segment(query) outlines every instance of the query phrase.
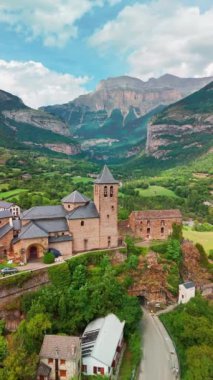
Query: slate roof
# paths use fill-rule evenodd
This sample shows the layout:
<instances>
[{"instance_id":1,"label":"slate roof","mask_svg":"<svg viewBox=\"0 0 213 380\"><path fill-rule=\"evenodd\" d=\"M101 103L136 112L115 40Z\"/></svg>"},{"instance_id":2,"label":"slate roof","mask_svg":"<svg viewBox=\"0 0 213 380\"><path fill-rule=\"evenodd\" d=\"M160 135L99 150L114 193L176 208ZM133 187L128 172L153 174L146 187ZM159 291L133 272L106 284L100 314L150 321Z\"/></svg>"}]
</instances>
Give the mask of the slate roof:
<instances>
[{"instance_id":1,"label":"slate roof","mask_svg":"<svg viewBox=\"0 0 213 380\"><path fill-rule=\"evenodd\" d=\"M125 321L121 322L115 314L110 314L103 318L99 318L89 324L86 328L83 334L82 341L82 354L83 358L89 356L101 362L110 367L111 367L118 344L125 325Z\"/></svg>"},{"instance_id":2,"label":"slate roof","mask_svg":"<svg viewBox=\"0 0 213 380\"><path fill-rule=\"evenodd\" d=\"M33 223L35 224L39 227L45 231L49 233L54 232L60 232L67 231L69 230L66 218L64 216L63 218L51 219L35 219L37 220Z\"/></svg>"},{"instance_id":3,"label":"slate roof","mask_svg":"<svg viewBox=\"0 0 213 380\"><path fill-rule=\"evenodd\" d=\"M39 219L48 219L65 217L66 216L66 212L63 206L61 205L58 205L54 206L37 206L25 211L22 215L22 219L30 219L34 220Z\"/></svg>"},{"instance_id":4,"label":"slate roof","mask_svg":"<svg viewBox=\"0 0 213 380\"><path fill-rule=\"evenodd\" d=\"M55 358L66 360L71 360L76 358L76 354L77 352L80 348L80 338L75 336L70 336L50 335L45 335L41 349L39 354L40 358L48 358L57 359Z\"/></svg>"},{"instance_id":5,"label":"slate roof","mask_svg":"<svg viewBox=\"0 0 213 380\"><path fill-rule=\"evenodd\" d=\"M42 362L40 362L40 363L37 370L37 376L49 377L48 376L50 375L51 369L49 366Z\"/></svg>"},{"instance_id":6,"label":"slate roof","mask_svg":"<svg viewBox=\"0 0 213 380\"><path fill-rule=\"evenodd\" d=\"M52 236L53 237L49 237L49 243L53 243L62 242L71 241L73 240L72 236L64 235L65 236L60 236L56 237Z\"/></svg>"},{"instance_id":7,"label":"slate roof","mask_svg":"<svg viewBox=\"0 0 213 380\"><path fill-rule=\"evenodd\" d=\"M35 224L36 223L31 222L30 223L23 227L22 228L20 233L18 237L20 239L28 239L37 238L48 237L48 233Z\"/></svg>"},{"instance_id":8,"label":"slate roof","mask_svg":"<svg viewBox=\"0 0 213 380\"><path fill-rule=\"evenodd\" d=\"M3 208L8 209L12 206L13 206L14 203L9 202L11 203L9 203L5 201L1 200L0 201L0 207Z\"/></svg>"},{"instance_id":9,"label":"slate roof","mask_svg":"<svg viewBox=\"0 0 213 380\"><path fill-rule=\"evenodd\" d=\"M21 230L21 223L20 219L15 219L11 222L13 222L13 227L15 231L17 231Z\"/></svg>"},{"instance_id":10,"label":"slate roof","mask_svg":"<svg viewBox=\"0 0 213 380\"><path fill-rule=\"evenodd\" d=\"M94 203L95 202L90 201L88 204L81 206L80 206L75 209L70 213L67 215L67 219L71 220L78 219L86 219L95 218L99 218L99 214Z\"/></svg>"},{"instance_id":11,"label":"slate roof","mask_svg":"<svg viewBox=\"0 0 213 380\"><path fill-rule=\"evenodd\" d=\"M9 223L0 228L0 238L7 234L9 231L13 230L13 228Z\"/></svg>"},{"instance_id":12,"label":"slate roof","mask_svg":"<svg viewBox=\"0 0 213 380\"><path fill-rule=\"evenodd\" d=\"M183 282L183 286L187 289L195 287L195 285L193 281L189 281L184 283Z\"/></svg>"},{"instance_id":13,"label":"slate roof","mask_svg":"<svg viewBox=\"0 0 213 380\"><path fill-rule=\"evenodd\" d=\"M90 201L90 199L85 196L76 190L76 191L73 192L67 196L65 196L62 200L63 203L85 203Z\"/></svg>"},{"instance_id":14,"label":"slate roof","mask_svg":"<svg viewBox=\"0 0 213 380\"><path fill-rule=\"evenodd\" d=\"M117 184L120 182L116 180L115 180L112 174L107 166L108 165L104 165L104 166L101 172L97 178L94 182L96 184Z\"/></svg>"},{"instance_id":15,"label":"slate roof","mask_svg":"<svg viewBox=\"0 0 213 380\"><path fill-rule=\"evenodd\" d=\"M172 209L170 210L151 210L137 211L133 211L132 214L134 214L135 218L138 219L163 219L178 218L182 218L182 214L181 214L180 210L176 209Z\"/></svg>"},{"instance_id":16,"label":"slate roof","mask_svg":"<svg viewBox=\"0 0 213 380\"><path fill-rule=\"evenodd\" d=\"M11 210L3 210L5 211L0 211L0 219L7 218L13 217L12 216L12 215L10 211Z\"/></svg>"}]
</instances>

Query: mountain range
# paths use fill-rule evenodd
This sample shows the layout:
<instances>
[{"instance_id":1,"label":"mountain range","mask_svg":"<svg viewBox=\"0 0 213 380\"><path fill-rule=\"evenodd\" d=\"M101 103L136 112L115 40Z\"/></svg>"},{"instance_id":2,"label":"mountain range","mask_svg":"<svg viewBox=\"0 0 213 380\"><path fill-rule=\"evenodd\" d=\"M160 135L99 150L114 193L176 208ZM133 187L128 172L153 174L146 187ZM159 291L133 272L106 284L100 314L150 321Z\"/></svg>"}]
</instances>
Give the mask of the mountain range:
<instances>
[{"instance_id":1,"label":"mountain range","mask_svg":"<svg viewBox=\"0 0 213 380\"><path fill-rule=\"evenodd\" d=\"M197 91L213 80L213 78L181 78L167 74L157 79L152 78L145 82L139 79L126 76L111 78L101 81L94 92L79 97L67 104L49 106L36 110L28 107L17 97L4 91L0 91L0 145L11 147L30 148L47 152L54 151L71 155L80 153L85 157L106 160L118 160L130 157L145 152L157 158L174 158L180 151L177 146L184 145L183 155L192 149L200 149L198 141L202 135L201 130L205 131L204 135L209 134L204 127L194 127L200 118L199 114L205 112L202 125L206 125L209 119L208 113L201 106L192 122L186 111L184 100L180 100ZM194 97L191 101L196 108L197 101L201 105L202 99L212 95L212 91L204 89L199 96ZM208 146L208 140L204 136L201 150ZM186 133L187 141L186 146L181 143ZM185 128L181 125L184 116ZM187 129L185 121L192 127ZM212 125L212 119L210 119L209 130ZM193 138L191 144L189 138ZM193 133L188 132L193 129ZM163 149L166 144L167 148Z\"/></svg>"}]
</instances>

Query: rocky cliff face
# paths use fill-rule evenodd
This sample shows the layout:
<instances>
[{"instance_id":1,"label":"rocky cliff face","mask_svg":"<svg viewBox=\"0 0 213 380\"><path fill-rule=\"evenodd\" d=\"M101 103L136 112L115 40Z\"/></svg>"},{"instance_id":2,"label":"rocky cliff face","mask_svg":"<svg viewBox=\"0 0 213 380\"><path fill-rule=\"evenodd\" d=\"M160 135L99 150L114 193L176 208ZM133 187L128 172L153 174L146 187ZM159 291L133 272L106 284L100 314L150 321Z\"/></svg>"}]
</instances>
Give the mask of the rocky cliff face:
<instances>
[{"instance_id":1,"label":"rocky cliff face","mask_svg":"<svg viewBox=\"0 0 213 380\"><path fill-rule=\"evenodd\" d=\"M145 148L147 123L155 113L167 105L173 103L203 86L211 80L210 78L180 78L170 75L165 75L157 79L153 78L146 82L139 79L126 76L111 78L101 81L94 92L81 96L73 101L66 104L45 107L41 108L50 114L55 115L68 124L71 132L83 145L89 153L94 157L106 160L113 157L118 158L127 157L138 154L138 147L141 151ZM106 142L111 140L110 145ZM92 142L88 145L88 140ZM92 143L96 140L96 144Z\"/></svg>"},{"instance_id":2,"label":"rocky cliff face","mask_svg":"<svg viewBox=\"0 0 213 380\"><path fill-rule=\"evenodd\" d=\"M71 134L67 124L58 118L44 111L31 109L24 104L21 99L0 89L0 145L14 148L17 147L23 147L23 145L28 145L35 149L45 149L46 151L50 150L71 155L79 153L79 145L71 138Z\"/></svg>"},{"instance_id":3,"label":"rocky cliff face","mask_svg":"<svg viewBox=\"0 0 213 380\"><path fill-rule=\"evenodd\" d=\"M154 118L152 122L148 127L147 142L147 152L156 158L167 159L178 159L192 156L206 151L212 146L213 126L213 82L202 89L186 98L165 109Z\"/></svg>"}]
</instances>

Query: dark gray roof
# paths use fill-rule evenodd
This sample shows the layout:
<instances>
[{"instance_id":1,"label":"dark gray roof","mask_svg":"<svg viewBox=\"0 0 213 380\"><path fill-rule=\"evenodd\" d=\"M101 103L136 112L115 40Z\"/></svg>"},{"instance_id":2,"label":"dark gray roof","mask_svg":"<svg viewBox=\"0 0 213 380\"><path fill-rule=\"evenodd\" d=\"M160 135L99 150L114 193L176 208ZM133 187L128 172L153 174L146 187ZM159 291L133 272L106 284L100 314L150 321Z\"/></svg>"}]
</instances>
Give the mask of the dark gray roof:
<instances>
[{"instance_id":1,"label":"dark gray roof","mask_svg":"<svg viewBox=\"0 0 213 380\"><path fill-rule=\"evenodd\" d=\"M64 235L65 236L60 236L56 237L52 236L53 237L49 237L49 243L53 243L62 242L72 241L73 240L72 236Z\"/></svg>"},{"instance_id":2,"label":"dark gray roof","mask_svg":"<svg viewBox=\"0 0 213 380\"><path fill-rule=\"evenodd\" d=\"M51 219L35 219L37 220L33 223L35 224L39 227L45 231L49 233L52 232L60 232L67 231L69 230L66 218L64 216L63 218Z\"/></svg>"},{"instance_id":3,"label":"dark gray roof","mask_svg":"<svg viewBox=\"0 0 213 380\"><path fill-rule=\"evenodd\" d=\"M30 219L34 220L39 219L45 219L60 218L65 216L66 214L66 212L63 206L61 205L57 205L55 206L41 206L33 207L30 209L25 211L22 215L22 219Z\"/></svg>"},{"instance_id":4,"label":"dark gray roof","mask_svg":"<svg viewBox=\"0 0 213 380\"><path fill-rule=\"evenodd\" d=\"M80 341L79 337L73 336L50 335L49 335L45 335L39 356L42 358L62 359L67 360L75 359L77 351L79 351L80 347Z\"/></svg>"},{"instance_id":5,"label":"dark gray roof","mask_svg":"<svg viewBox=\"0 0 213 380\"><path fill-rule=\"evenodd\" d=\"M76 191L73 192L67 196L62 199L62 202L67 203L85 203L89 201L89 198L88 198L76 190Z\"/></svg>"},{"instance_id":6,"label":"dark gray roof","mask_svg":"<svg viewBox=\"0 0 213 380\"><path fill-rule=\"evenodd\" d=\"M15 231L17 231L21 230L21 223L20 219L14 219L13 222L13 227Z\"/></svg>"},{"instance_id":7,"label":"dark gray roof","mask_svg":"<svg viewBox=\"0 0 213 380\"><path fill-rule=\"evenodd\" d=\"M7 233L13 229L13 228L9 223L0 228L0 238L7 234Z\"/></svg>"},{"instance_id":8,"label":"dark gray roof","mask_svg":"<svg viewBox=\"0 0 213 380\"><path fill-rule=\"evenodd\" d=\"M99 214L94 203L95 202L90 201L89 203L83 206L80 206L75 209L70 213L68 214L67 219L71 220L76 219L86 219L95 218L99 218Z\"/></svg>"},{"instance_id":9,"label":"dark gray roof","mask_svg":"<svg viewBox=\"0 0 213 380\"><path fill-rule=\"evenodd\" d=\"M10 211L11 210L3 210L5 211L0 211L0 219L7 218L13 217L12 216L12 215Z\"/></svg>"},{"instance_id":10,"label":"dark gray roof","mask_svg":"<svg viewBox=\"0 0 213 380\"><path fill-rule=\"evenodd\" d=\"M37 376L49 377L48 376L50 375L51 369L49 366L42 362L40 362L40 363L37 370Z\"/></svg>"},{"instance_id":11,"label":"dark gray roof","mask_svg":"<svg viewBox=\"0 0 213 380\"><path fill-rule=\"evenodd\" d=\"M48 237L48 233L35 224L36 223L31 222L30 223L23 227L22 228L20 233L18 237L20 239L30 239L35 238Z\"/></svg>"},{"instance_id":12,"label":"dark gray roof","mask_svg":"<svg viewBox=\"0 0 213 380\"><path fill-rule=\"evenodd\" d=\"M195 285L193 281L190 281L186 282L183 284L186 289L192 288L196 286Z\"/></svg>"},{"instance_id":13,"label":"dark gray roof","mask_svg":"<svg viewBox=\"0 0 213 380\"><path fill-rule=\"evenodd\" d=\"M7 209L9 209L12 205L13 207L13 203L9 202L11 203L5 202L7 201L0 200L0 207Z\"/></svg>"},{"instance_id":14,"label":"dark gray roof","mask_svg":"<svg viewBox=\"0 0 213 380\"><path fill-rule=\"evenodd\" d=\"M101 172L97 178L94 182L96 184L117 184L120 182L115 180L112 174L107 166L108 165L105 165L102 170Z\"/></svg>"}]
</instances>

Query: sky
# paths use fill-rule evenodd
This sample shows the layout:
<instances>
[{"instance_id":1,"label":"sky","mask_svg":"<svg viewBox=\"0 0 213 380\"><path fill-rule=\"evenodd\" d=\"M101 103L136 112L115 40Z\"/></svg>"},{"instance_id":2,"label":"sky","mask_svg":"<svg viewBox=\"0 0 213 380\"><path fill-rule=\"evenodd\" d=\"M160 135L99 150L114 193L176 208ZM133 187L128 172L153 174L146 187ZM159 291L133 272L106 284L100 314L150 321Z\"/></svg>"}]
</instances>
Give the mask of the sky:
<instances>
[{"instance_id":1,"label":"sky","mask_svg":"<svg viewBox=\"0 0 213 380\"><path fill-rule=\"evenodd\" d=\"M22 98L26 105L36 108L44 105L65 103L94 89L100 80L115 76L128 75L147 81L150 77L158 77L166 73L184 77L197 77L213 75L213 0L207 0L28 0L0 0L0 89L10 92Z\"/></svg>"}]
</instances>

